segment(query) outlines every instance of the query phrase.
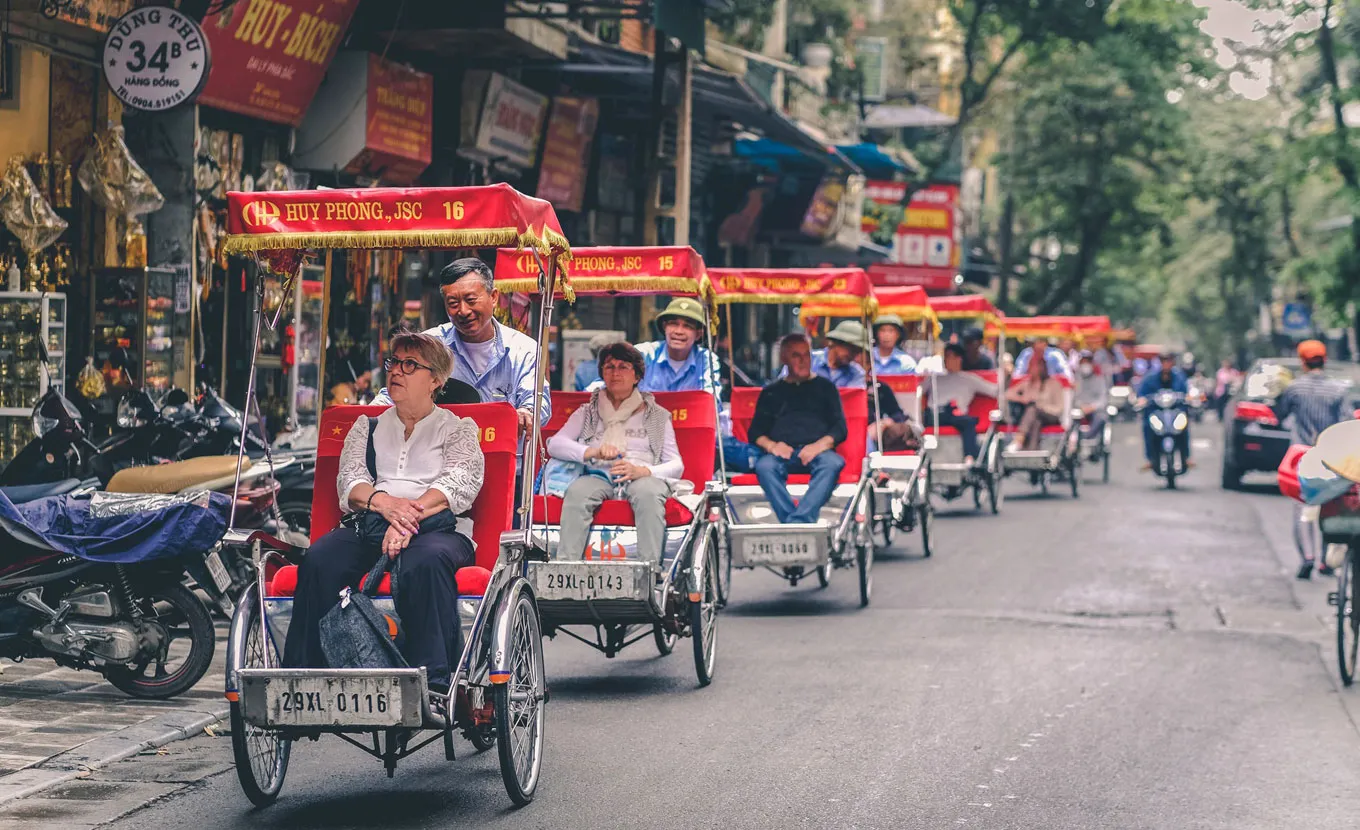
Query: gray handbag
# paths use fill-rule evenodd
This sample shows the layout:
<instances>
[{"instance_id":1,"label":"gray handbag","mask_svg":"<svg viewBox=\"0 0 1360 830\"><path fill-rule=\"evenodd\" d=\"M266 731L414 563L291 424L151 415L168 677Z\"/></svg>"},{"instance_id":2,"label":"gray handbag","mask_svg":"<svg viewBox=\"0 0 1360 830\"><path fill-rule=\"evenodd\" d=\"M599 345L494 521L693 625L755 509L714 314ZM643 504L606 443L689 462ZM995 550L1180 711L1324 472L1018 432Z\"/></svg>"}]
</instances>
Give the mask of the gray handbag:
<instances>
[{"instance_id":1,"label":"gray handbag","mask_svg":"<svg viewBox=\"0 0 1360 830\"><path fill-rule=\"evenodd\" d=\"M409 666L400 651L403 635L400 619L394 611L380 611L372 601L390 564L392 571L391 590L395 606L399 557L395 560L381 554L379 560L366 577L361 590L356 592L347 586L340 594L340 601L325 614L320 622L321 647L330 668L361 668L370 669L401 668Z\"/></svg>"}]
</instances>

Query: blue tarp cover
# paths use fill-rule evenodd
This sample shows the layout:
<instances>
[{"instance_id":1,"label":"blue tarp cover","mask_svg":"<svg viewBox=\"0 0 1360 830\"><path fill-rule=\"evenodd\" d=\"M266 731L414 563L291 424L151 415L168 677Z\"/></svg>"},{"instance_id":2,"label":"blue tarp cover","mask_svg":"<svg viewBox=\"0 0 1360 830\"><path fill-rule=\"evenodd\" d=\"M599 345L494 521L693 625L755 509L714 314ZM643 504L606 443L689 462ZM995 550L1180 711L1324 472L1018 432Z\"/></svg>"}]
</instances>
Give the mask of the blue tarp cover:
<instances>
[{"instance_id":1,"label":"blue tarp cover","mask_svg":"<svg viewBox=\"0 0 1360 830\"><path fill-rule=\"evenodd\" d=\"M95 561L124 564L151 560L183 554L205 552L223 537L228 521L231 497L222 493L212 492L179 499L161 497L161 502L172 501L164 506L117 515L108 515L109 511L92 511L91 499L66 496L41 499L16 506L0 492L0 527L26 543Z\"/></svg>"}]
</instances>

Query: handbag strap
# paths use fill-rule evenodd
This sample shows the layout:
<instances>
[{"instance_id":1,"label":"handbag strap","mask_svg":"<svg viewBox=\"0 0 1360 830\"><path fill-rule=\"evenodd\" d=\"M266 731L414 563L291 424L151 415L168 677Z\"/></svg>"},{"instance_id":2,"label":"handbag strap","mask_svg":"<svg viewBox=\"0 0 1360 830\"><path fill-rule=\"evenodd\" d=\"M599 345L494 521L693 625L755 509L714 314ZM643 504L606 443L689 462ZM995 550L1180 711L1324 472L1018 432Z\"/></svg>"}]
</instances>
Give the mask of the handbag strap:
<instances>
[{"instance_id":1,"label":"handbag strap","mask_svg":"<svg viewBox=\"0 0 1360 830\"><path fill-rule=\"evenodd\" d=\"M376 465L375 434L378 423L378 417L374 416L368 418L369 424L369 429L366 450L366 463L367 469L375 485L377 480L376 471Z\"/></svg>"},{"instance_id":2,"label":"handbag strap","mask_svg":"<svg viewBox=\"0 0 1360 830\"><path fill-rule=\"evenodd\" d=\"M376 596L383 576L390 570L391 577L390 584L390 594L395 605L397 600L398 580L398 572L400 565L400 556L393 558L389 557L384 553L380 553L379 558L365 578L362 584L362 592L371 598Z\"/></svg>"}]
</instances>

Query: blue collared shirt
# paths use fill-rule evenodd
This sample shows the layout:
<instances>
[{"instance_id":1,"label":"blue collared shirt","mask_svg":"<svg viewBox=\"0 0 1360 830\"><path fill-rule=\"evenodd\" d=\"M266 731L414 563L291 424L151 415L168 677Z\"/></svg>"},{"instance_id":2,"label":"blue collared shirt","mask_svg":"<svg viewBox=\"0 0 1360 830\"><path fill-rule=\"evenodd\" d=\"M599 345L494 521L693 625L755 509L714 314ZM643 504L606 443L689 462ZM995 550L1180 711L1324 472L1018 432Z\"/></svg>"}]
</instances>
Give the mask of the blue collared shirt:
<instances>
[{"instance_id":1,"label":"blue collared shirt","mask_svg":"<svg viewBox=\"0 0 1360 830\"><path fill-rule=\"evenodd\" d=\"M914 374L916 367L916 361L909 355L904 352L895 350L887 358L883 358L876 347L872 352L873 361L876 373L880 375L905 375Z\"/></svg>"},{"instance_id":2,"label":"blue collared shirt","mask_svg":"<svg viewBox=\"0 0 1360 830\"><path fill-rule=\"evenodd\" d=\"M1050 377L1065 377L1073 381L1074 379L1070 364L1064 355L1057 348L1047 348L1045 352L1045 359ZM1021 351L1015 362L1013 375L1022 376L1026 374L1033 355L1033 347L1031 346Z\"/></svg>"},{"instance_id":3,"label":"blue collared shirt","mask_svg":"<svg viewBox=\"0 0 1360 830\"><path fill-rule=\"evenodd\" d=\"M600 379L598 361L593 358L581 362L577 364L574 377L574 383L576 391L586 391L595 381Z\"/></svg>"},{"instance_id":4,"label":"blue collared shirt","mask_svg":"<svg viewBox=\"0 0 1360 830\"><path fill-rule=\"evenodd\" d=\"M495 335L490 365L481 376L473 376L472 364L465 345L451 322L428 330L424 333L437 337L449 347L454 357L453 378L467 383L476 388L483 402L508 402L517 409L531 409L535 399L535 370L537 362L537 343L530 337L494 321ZM545 424L551 415L550 397L545 394L539 404L540 417ZM384 387L374 401L374 405L389 405L391 401Z\"/></svg>"},{"instance_id":5,"label":"blue collared shirt","mask_svg":"<svg viewBox=\"0 0 1360 830\"><path fill-rule=\"evenodd\" d=\"M651 341L637 344L636 348L643 355L646 365L645 374L638 388L644 392L663 392L703 390L717 393L720 388L719 364L716 356L704 347L696 345L677 371L669 361L667 347L665 341Z\"/></svg>"},{"instance_id":6,"label":"blue collared shirt","mask_svg":"<svg viewBox=\"0 0 1360 830\"><path fill-rule=\"evenodd\" d=\"M830 380L838 389L849 388L866 388L867 384L865 370L857 363L851 363L834 370L830 367L824 350L813 351L811 365L813 374Z\"/></svg>"}]
</instances>

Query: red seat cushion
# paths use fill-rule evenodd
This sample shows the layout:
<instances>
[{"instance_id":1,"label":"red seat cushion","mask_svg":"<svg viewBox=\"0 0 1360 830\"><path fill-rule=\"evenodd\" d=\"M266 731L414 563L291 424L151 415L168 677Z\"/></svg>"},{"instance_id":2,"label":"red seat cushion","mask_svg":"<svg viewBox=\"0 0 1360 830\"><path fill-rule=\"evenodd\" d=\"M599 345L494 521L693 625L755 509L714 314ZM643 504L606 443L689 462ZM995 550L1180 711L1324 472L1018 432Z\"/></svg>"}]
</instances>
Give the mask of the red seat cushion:
<instances>
[{"instance_id":1,"label":"red seat cushion","mask_svg":"<svg viewBox=\"0 0 1360 830\"><path fill-rule=\"evenodd\" d=\"M455 580L459 596L481 596L485 593L491 574L489 570L475 565L459 569L455 574ZM288 565L279 569L268 587L268 596L273 597L288 597L295 596L298 566ZM390 595L390 574L385 574L379 586L378 595Z\"/></svg>"},{"instance_id":2,"label":"red seat cushion","mask_svg":"<svg viewBox=\"0 0 1360 830\"><path fill-rule=\"evenodd\" d=\"M924 434L932 434L938 436L958 436L959 432L956 428L947 426L943 426L939 427L927 427Z\"/></svg>"},{"instance_id":3,"label":"red seat cushion","mask_svg":"<svg viewBox=\"0 0 1360 830\"><path fill-rule=\"evenodd\" d=\"M846 462L839 479L839 483L853 483L858 482L866 452L868 419L867 394L865 389L844 388L839 390L847 427L847 439L836 447L836 451ZM748 387L736 387L732 390L731 405L731 417L734 437L743 442L748 440L748 430L762 388ZM808 478L805 474L800 481L798 476L789 476L788 483L806 483ZM738 479L746 479L755 484L754 476L737 476L733 484L739 483Z\"/></svg>"},{"instance_id":4,"label":"red seat cushion","mask_svg":"<svg viewBox=\"0 0 1360 830\"><path fill-rule=\"evenodd\" d=\"M731 483L735 486L747 486L759 484L758 476L754 474L742 474L733 477ZM792 485L805 485L810 483L810 474L790 474L787 478L787 484ZM858 475L849 481L852 483L858 481ZM845 477L843 473L840 481L845 482Z\"/></svg>"},{"instance_id":5,"label":"red seat cushion","mask_svg":"<svg viewBox=\"0 0 1360 830\"><path fill-rule=\"evenodd\" d=\"M605 501L595 513L594 523L598 525L619 526L634 526L635 520L631 505L625 500L610 499ZM533 522L537 524L560 525L563 499L555 496L535 496L533 504ZM693 519L693 513L684 504L673 498L669 498L666 503L665 518L668 527L687 526Z\"/></svg>"},{"instance_id":6,"label":"red seat cushion","mask_svg":"<svg viewBox=\"0 0 1360 830\"><path fill-rule=\"evenodd\" d=\"M1060 435L1065 434L1067 428L1061 425L1048 425L1041 428L1042 435ZM998 425L998 432L1009 434L1013 434L1019 431L1018 425L1004 424Z\"/></svg>"}]
</instances>

